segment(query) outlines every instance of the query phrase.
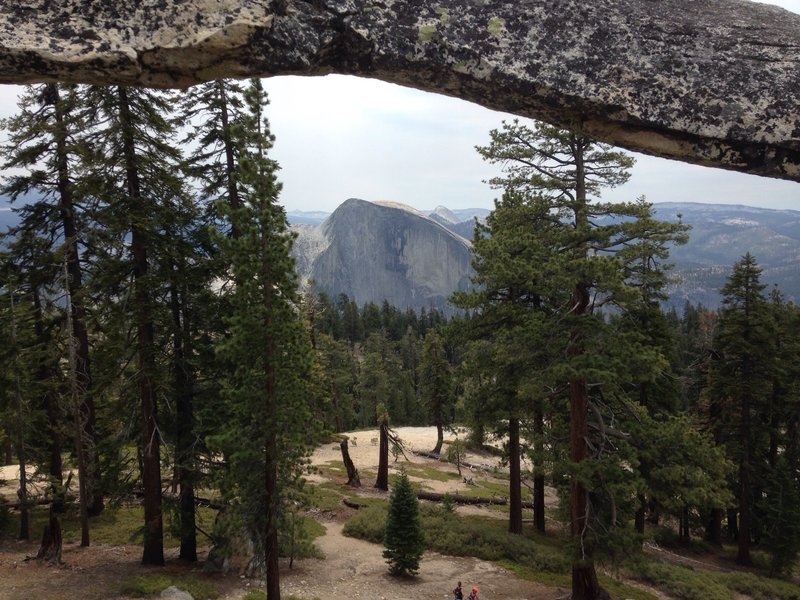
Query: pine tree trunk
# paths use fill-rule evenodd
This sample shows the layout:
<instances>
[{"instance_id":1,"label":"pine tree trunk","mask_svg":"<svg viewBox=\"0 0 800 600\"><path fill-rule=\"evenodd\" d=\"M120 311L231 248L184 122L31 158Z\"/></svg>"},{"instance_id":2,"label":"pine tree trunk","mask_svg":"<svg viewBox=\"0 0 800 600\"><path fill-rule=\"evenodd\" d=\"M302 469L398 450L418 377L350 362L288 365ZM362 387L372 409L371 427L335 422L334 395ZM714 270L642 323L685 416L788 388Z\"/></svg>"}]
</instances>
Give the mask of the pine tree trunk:
<instances>
[{"instance_id":1,"label":"pine tree trunk","mask_svg":"<svg viewBox=\"0 0 800 600\"><path fill-rule=\"evenodd\" d=\"M706 533L706 541L716 546L721 547L722 545L722 529L723 509L712 509L708 522Z\"/></svg>"},{"instance_id":2,"label":"pine tree trunk","mask_svg":"<svg viewBox=\"0 0 800 600\"><path fill-rule=\"evenodd\" d=\"M572 567L572 589L571 600L611 600L610 596L599 584L594 565L592 561L587 562L575 561Z\"/></svg>"},{"instance_id":3,"label":"pine tree trunk","mask_svg":"<svg viewBox=\"0 0 800 600\"><path fill-rule=\"evenodd\" d=\"M543 413L540 405L536 407L534 422L535 444L534 467L533 494L534 513L533 517L535 529L541 533L545 533L545 481L542 456L543 448L544 422Z\"/></svg>"},{"instance_id":4,"label":"pine tree trunk","mask_svg":"<svg viewBox=\"0 0 800 600\"><path fill-rule=\"evenodd\" d=\"M734 541L738 540L739 535L738 522L738 514L736 509L728 509L726 514L727 520L728 537L729 541Z\"/></svg>"},{"instance_id":5,"label":"pine tree trunk","mask_svg":"<svg viewBox=\"0 0 800 600\"><path fill-rule=\"evenodd\" d=\"M231 207L235 209L241 208L242 203L239 197L237 181L236 180L236 164L229 120L228 105L228 101L225 89L225 84L223 80L217 80L215 83L219 95L223 142L226 161L226 169L228 193L228 202ZM237 225L233 223L231 236L235 238L240 238L240 232Z\"/></svg>"},{"instance_id":6,"label":"pine tree trunk","mask_svg":"<svg viewBox=\"0 0 800 600\"><path fill-rule=\"evenodd\" d=\"M380 433L379 450L379 463L376 481L374 487L384 491L388 491L388 448L389 444L388 437L388 423L385 418L381 420L379 429Z\"/></svg>"},{"instance_id":7,"label":"pine tree trunk","mask_svg":"<svg viewBox=\"0 0 800 600\"><path fill-rule=\"evenodd\" d=\"M440 455L443 443L443 423L438 419L436 423L435 423L437 431L437 441L432 453L436 455Z\"/></svg>"},{"instance_id":8,"label":"pine tree trunk","mask_svg":"<svg viewBox=\"0 0 800 600\"><path fill-rule=\"evenodd\" d=\"M30 530L27 489L27 458L25 450L25 427L27 420L24 414L20 375L21 366L19 360L19 350L17 342L17 327L14 303L14 296L12 292L10 300L11 304L11 338L14 354L15 385L16 436L16 446L19 469L19 487L17 491L20 508L20 519L19 540L30 540Z\"/></svg>"},{"instance_id":9,"label":"pine tree trunk","mask_svg":"<svg viewBox=\"0 0 800 600\"><path fill-rule=\"evenodd\" d=\"M509 532L515 534L522 534L522 512L520 450L519 427L519 420L515 417L509 418L509 466L510 470L509 489Z\"/></svg>"},{"instance_id":10,"label":"pine tree trunk","mask_svg":"<svg viewBox=\"0 0 800 600\"><path fill-rule=\"evenodd\" d=\"M340 447L344 465L348 475L347 485L353 487L357 488L361 487L360 477L356 468L349 454L348 443L347 439L343 439L340 443Z\"/></svg>"},{"instance_id":11,"label":"pine tree trunk","mask_svg":"<svg viewBox=\"0 0 800 600\"><path fill-rule=\"evenodd\" d=\"M133 127L126 88L117 87L123 136L128 199L132 213L131 248L133 259L135 320L137 332L137 377L142 420L142 479L144 491L144 514L145 526L142 565L164 565L163 542L163 527L160 462L160 448L157 421L157 407L154 384L155 370L154 331L150 293L147 282L149 268L146 235L140 226L141 207L142 201L136 152L132 132Z\"/></svg>"},{"instance_id":12,"label":"pine tree trunk","mask_svg":"<svg viewBox=\"0 0 800 600\"><path fill-rule=\"evenodd\" d=\"M643 494L639 494L637 498L639 502L639 506L635 512L634 518L635 530L639 535L644 535L645 529L646 498Z\"/></svg>"},{"instance_id":13,"label":"pine tree trunk","mask_svg":"<svg viewBox=\"0 0 800 600\"><path fill-rule=\"evenodd\" d=\"M45 526L40 546L36 556L37 559L44 560L51 564L57 565L61 563L63 541L60 520L57 514L51 509L48 525Z\"/></svg>"},{"instance_id":14,"label":"pine tree trunk","mask_svg":"<svg viewBox=\"0 0 800 600\"><path fill-rule=\"evenodd\" d=\"M47 419L47 442L49 458L48 463L48 473L52 480L60 485L63 481L62 440L60 429L62 420L55 391L46 382L55 380L55 374L54 370L47 361L41 361L37 374L37 379L44 387L43 397L45 412ZM37 341L45 342L45 329L41 299L38 288L34 286L32 290L32 297L34 308L34 325Z\"/></svg>"},{"instance_id":15,"label":"pine tree trunk","mask_svg":"<svg viewBox=\"0 0 800 600\"><path fill-rule=\"evenodd\" d=\"M277 452L274 434L268 434L266 444L266 506L265 557L266 589L267 597L271 600L280 600L277 521L278 488L277 475Z\"/></svg>"},{"instance_id":16,"label":"pine tree trunk","mask_svg":"<svg viewBox=\"0 0 800 600\"><path fill-rule=\"evenodd\" d=\"M67 133L64 113L56 84L49 84L54 103L56 126L54 132L56 143L56 159L58 176L59 207L65 241L65 250L68 278L66 284L69 288L71 303L72 334L75 342L75 368L85 442L89 447L85 457L86 473L80 474L87 479L85 485L89 493L88 511L91 516L100 515L104 508L104 498L98 484L99 478L98 468L99 458L96 429L96 412L91 390L92 382L90 366L90 349L85 321L86 317L82 292L82 270L78 249L78 234L74 214L73 191L69 170L67 155Z\"/></svg>"},{"instance_id":17,"label":"pine tree trunk","mask_svg":"<svg viewBox=\"0 0 800 600\"><path fill-rule=\"evenodd\" d=\"M742 395L740 433L741 455L739 469L739 495L738 500L739 518L738 545L736 563L742 565L752 565L752 560L750 554L751 497L750 464L750 400L748 391L744 391ZM749 366L745 363L743 377L748 377Z\"/></svg>"},{"instance_id":18,"label":"pine tree trunk","mask_svg":"<svg viewBox=\"0 0 800 600\"><path fill-rule=\"evenodd\" d=\"M4 441L3 455L4 459L4 465L10 465L14 463L13 454L13 446L10 438L6 438Z\"/></svg>"},{"instance_id":19,"label":"pine tree trunk","mask_svg":"<svg viewBox=\"0 0 800 600\"><path fill-rule=\"evenodd\" d=\"M67 306L68 352L70 377L70 393L73 417L73 436L77 461L79 481L79 509L81 528L81 546L87 548L90 544L89 517L88 507L89 501L87 467L86 452L84 436L84 428L82 423L77 370L76 346L72 326L72 303L70 289L66 286L65 291ZM67 265L65 261L64 268L65 279L68 279ZM68 483L72 476L70 472Z\"/></svg>"},{"instance_id":20,"label":"pine tree trunk","mask_svg":"<svg viewBox=\"0 0 800 600\"><path fill-rule=\"evenodd\" d=\"M594 600L600 598L608 598L608 594L599 586L592 556L593 550L590 543L585 539L589 526L588 502L587 491L583 484L577 477L573 475L570 485L570 530L576 546L576 554L573 558L572 579L572 600ZM570 461L576 465L584 461L588 455L588 387L586 379L582 377L576 377L569 382L570 418ZM576 191L575 225L578 230L588 227L585 169L581 139L574 135L573 142L575 146L575 171ZM572 292L570 317L580 319L589 314L590 296L587 282L578 281ZM581 356L585 351L584 342L580 328L576 326L570 333L570 341L568 351L570 357ZM588 250L584 248L584 257L588 257Z\"/></svg>"},{"instance_id":21,"label":"pine tree trunk","mask_svg":"<svg viewBox=\"0 0 800 600\"><path fill-rule=\"evenodd\" d=\"M277 433L274 423L265 423L265 508L266 512L264 541L266 590L267 597L271 600L280 600L277 521L279 506L278 481L278 462ZM269 418L276 413L275 362L275 350L273 332L271 271L272 266L269 262L268 246L270 242L262 232L262 257L263 301L265 318L264 329L266 333L264 364L265 388L265 416Z\"/></svg>"},{"instance_id":22,"label":"pine tree trunk","mask_svg":"<svg viewBox=\"0 0 800 600\"><path fill-rule=\"evenodd\" d=\"M194 491L194 465L192 447L194 425L192 376L188 359L190 353L187 309L185 294L182 302L174 282L170 287L170 299L174 330L173 365L174 387L176 398L176 478L180 488L179 502L180 520L180 559L192 562L197 561L197 552Z\"/></svg>"},{"instance_id":23,"label":"pine tree trunk","mask_svg":"<svg viewBox=\"0 0 800 600\"><path fill-rule=\"evenodd\" d=\"M533 517L535 529L541 533L546 533L545 510L545 478L543 474L535 475L533 482Z\"/></svg>"}]
</instances>

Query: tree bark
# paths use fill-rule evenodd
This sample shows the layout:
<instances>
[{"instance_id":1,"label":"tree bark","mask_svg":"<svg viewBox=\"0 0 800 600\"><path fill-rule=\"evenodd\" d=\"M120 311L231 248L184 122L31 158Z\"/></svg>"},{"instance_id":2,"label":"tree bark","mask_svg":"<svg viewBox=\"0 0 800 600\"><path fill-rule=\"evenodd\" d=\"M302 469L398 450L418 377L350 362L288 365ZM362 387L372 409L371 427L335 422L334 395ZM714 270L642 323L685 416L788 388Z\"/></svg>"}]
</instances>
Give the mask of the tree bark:
<instances>
[{"instance_id":1,"label":"tree bark","mask_svg":"<svg viewBox=\"0 0 800 600\"><path fill-rule=\"evenodd\" d=\"M441 421L437 421L435 424L437 431L437 441L432 453L436 455L440 455L443 443L443 425Z\"/></svg>"},{"instance_id":2,"label":"tree bark","mask_svg":"<svg viewBox=\"0 0 800 600\"><path fill-rule=\"evenodd\" d=\"M388 491L388 448L389 444L388 435L388 423L386 418L382 418L379 429L380 433L379 452L379 463L376 481L374 487L384 491Z\"/></svg>"},{"instance_id":3,"label":"tree bark","mask_svg":"<svg viewBox=\"0 0 800 600\"><path fill-rule=\"evenodd\" d=\"M643 494L639 494L637 497L639 505L635 512L634 519L635 527L635 531L640 535L644 535L645 529L646 498Z\"/></svg>"},{"instance_id":4,"label":"tree bark","mask_svg":"<svg viewBox=\"0 0 800 600\"><path fill-rule=\"evenodd\" d=\"M544 433L544 418L541 405L536 406L534 420L535 445L534 462L533 499L533 517L535 529L541 533L545 533L545 479L542 453L544 449L543 439Z\"/></svg>"},{"instance_id":5,"label":"tree bark","mask_svg":"<svg viewBox=\"0 0 800 600\"><path fill-rule=\"evenodd\" d=\"M746 389L742 394L741 400L740 433L741 455L739 469L739 492L738 496L739 526L737 542L737 564L748 566L752 564L752 559L750 555L751 519L751 484L750 477L751 473L750 440L750 395ZM748 378L750 369L748 361L745 361L743 377Z\"/></svg>"},{"instance_id":6,"label":"tree bark","mask_svg":"<svg viewBox=\"0 0 800 600\"><path fill-rule=\"evenodd\" d=\"M575 561L572 567L572 591L571 600L611 600L610 596L599 584L593 562L584 563L580 561Z\"/></svg>"},{"instance_id":7,"label":"tree bark","mask_svg":"<svg viewBox=\"0 0 800 600\"><path fill-rule=\"evenodd\" d=\"M20 519L19 540L30 540L30 529L27 490L27 458L25 450L25 439L24 428L27 420L23 414L23 403L20 376L21 367L19 359L19 350L17 342L17 326L14 305L13 292L10 297L11 307L11 337L14 353L15 379L15 401L17 434L16 446L19 468L19 486L17 493L20 505Z\"/></svg>"},{"instance_id":8,"label":"tree bark","mask_svg":"<svg viewBox=\"0 0 800 600\"><path fill-rule=\"evenodd\" d=\"M348 477L347 485L356 488L361 487L360 477L356 468L349 454L347 439L343 439L340 443L340 447L344 465L346 469Z\"/></svg>"},{"instance_id":9,"label":"tree bark","mask_svg":"<svg viewBox=\"0 0 800 600\"><path fill-rule=\"evenodd\" d=\"M265 317L264 328L267 337L265 341L264 370L265 383L264 396L264 416L271 421L265 424L265 507L266 513L264 538L266 594L270 600L280 600L281 595L280 591L277 520L279 506L277 430L271 418L277 410L276 401L275 343L273 331L272 300L273 296L271 268L268 248L270 241L262 231L261 237L262 251L263 305Z\"/></svg>"},{"instance_id":10,"label":"tree bark","mask_svg":"<svg viewBox=\"0 0 800 600\"><path fill-rule=\"evenodd\" d=\"M222 127L222 132L226 163L226 169L228 193L228 202L231 207L235 209L241 208L242 203L239 197L238 186L236 179L236 164L229 120L228 103L224 80L217 80L215 83L219 96L220 102L220 115ZM233 238L240 238L240 233L237 226L234 223L231 234Z\"/></svg>"},{"instance_id":11,"label":"tree bark","mask_svg":"<svg viewBox=\"0 0 800 600\"><path fill-rule=\"evenodd\" d=\"M719 547L722 547L722 529L723 509L712 509L710 514L706 531L706 541Z\"/></svg>"},{"instance_id":12,"label":"tree bark","mask_svg":"<svg viewBox=\"0 0 800 600\"><path fill-rule=\"evenodd\" d=\"M174 282L170 287L170 299L174 329L173 366L174 387L176 398L176 447L175 451L177 463L176 471L180 492L179 510L180 514L180 559L192 562L197 561L196 520L194 496L194 465L192 448L194 426L193 405L193 389L191 369L188 358L190 353L188 308L186 295L180 296Z\"/></svg>"},{"instance_id":13,"label":"tree bark","mask_svg":"<svg viewBox=\"0 0 800 600\"><path fill-rule=\"evenodd\" d=\"M45 526L40 546L36 556L37 559L44 560L53 565L61 564L61 560L63 541L60 520L56 513L51 509L48 525Z\"/></svg>"},{"instance_id":14,"label":"tree bark","mask_svg":"<svg viewBox=\"0 0 800 600\"><path fill-rule=\"evenodd\" d=\"M609 596L599 585L592 556L593 550L586 537L589 524L587 489L574 474L570 483L570 530L576 547L572 571L572 600L592 600ZM569 381L570 418L570 461L576 465L584 461L588 454L588 383L584 377L578 376ZM584 139L574 134L572 139L575 162L575 228L580 230L589 226L587 213L586 176L583 151L585 147ZM584 281L577 281L572 293L570 316L576 320L589 315L590 297L588 284ZM576 325L571 331L568 351L569 357L576 357L585 353L584 342L580 327ZM588 250L584 247L583 256L588 257Z\"/></svg>"},{"instance_id":15,"label":"tree bark","mask_svg":"<svg viewBox=\"0 0 800 600\"><path fill-rule=\"evenodd\" d=\"M522 508L521 485L520 449L519 426L519 420L515 417L509 418L509 466L510 470L509 487L509 533L522 534Z\"/></svg>"}]
</instances>

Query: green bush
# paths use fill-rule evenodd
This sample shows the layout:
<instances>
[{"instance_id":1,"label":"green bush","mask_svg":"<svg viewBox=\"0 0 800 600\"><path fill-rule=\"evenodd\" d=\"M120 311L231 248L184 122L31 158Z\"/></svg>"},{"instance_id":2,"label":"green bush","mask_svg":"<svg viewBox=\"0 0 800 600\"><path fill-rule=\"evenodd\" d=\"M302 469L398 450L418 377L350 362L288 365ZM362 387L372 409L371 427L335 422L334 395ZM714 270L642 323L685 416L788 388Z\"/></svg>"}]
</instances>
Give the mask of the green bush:
<instances>
[{"instance_id":1,"label":"green bush","mask_svg":"<svg viewBox=\"0 0 800 600\"><path fill-rule=\"evenodd\" d=\"M734 596L731 590L716 580L712 573L705 571L699 572L687 567L647 561L640 561L631 571L634 576L654 585L672 597L682 600L732 600Z\"/></svg>"},{"instance_id":2,"label":"green bush","mask_svg":"<svg viewBox=\"0 0 800 600\"><path fill-rule=\"evenodd\" d=\"M174 586L189 593L196 600L212 600L219 597L219 592L215 586L208 582L192 578L185 578L166 575L144 575L125 580L120 587L120 592L124 595L139 597L155 596L168 587Z\"/></svg>"},{"instance_id":3,"label":"green bush","mask_svg":"<svg viewBox=\"0 0 800 600\"><path fill-rule=\"evenodd\" d=\"M570 570L569 560L560 547L554 544L552 540L533 535L516 535L506 532L506 522L495 520L464 520L454 513L448 513L440 507L423 504L421 508L422 525L426 533L426 549L453 556L473 556L484 560L499 561L504 559L531 566L536 569L553 573L562 573ZM346 522L343 531L345 535L380 544L383 540L386 517L386 505L363 508Z\"/></svg>"},{"instance_id":4,"label":"green bush","mask_svg":"<svg viewBox=\"0 0 800 600\"><path fill-rule=\"evenodd\" d=\"M736 571L728 572L699 571L683 566L645 561L641 561L628 567L628 571L635 577L651 583L671 596L683 600L728 600L740 595L744 595L755 600L800 600L800 586L784 580L766 577L747 572Z\"/></svg>"},{"instance_id":5,"label":"green bush","mask_svg":"<svg viewBox=\"0 0 800 600\"><path fill-rule=\"evenodd\" d=\"M379 544L383 543L387 513L387 505L382 503L370 506L360 510L346 522L343 528L343 534L351 537L368 541L372 543Z\"/></svg>"},{"instance_id":6,"label":"green bush","mask_svg":"<svg viewBox=\"0 0 800 600\"><path fill-rule=\"evenodd\" d=\"M768 578L745 572L718 573L719 579L732 589L755 600L800 600L800 586L784 580Z\"/></svg>"}]
</instances>

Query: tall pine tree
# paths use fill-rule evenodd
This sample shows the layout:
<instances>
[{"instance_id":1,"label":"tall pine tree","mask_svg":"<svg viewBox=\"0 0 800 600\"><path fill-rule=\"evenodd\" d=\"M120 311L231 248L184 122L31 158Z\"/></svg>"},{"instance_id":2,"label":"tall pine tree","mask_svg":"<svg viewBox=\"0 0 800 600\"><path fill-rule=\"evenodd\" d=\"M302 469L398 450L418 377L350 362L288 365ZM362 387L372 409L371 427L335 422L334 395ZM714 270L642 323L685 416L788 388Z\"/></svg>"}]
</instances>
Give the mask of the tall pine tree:
<instances>
[{"instance_id":1,"label":"tall pine tree","mask_svg":"<svg viewBox=\"0 0 800 600\"><path fill-rule=\"evenodd\" d=\"M293 238L289 231L284 211L276 202L281 187L276 178L278 166L267 154L274 141L264 112L268 99L259 80L252 80L245 93L247 117L233 133L239 149L238 177L241 187L241 207L220 201L217 208L239 234L220 238L221 249L232 270L231 312L228 318L229 334L219 345L220 357L235 367L223 388L228 413L219 433L213 441L230 462L225 487L229 499L237 509L256 550L252 568L263 566L266 577L266 593L271 600L280 600L278 561L278 532L282 487L297 478L308 443L309 400L306 388L310 371L310 347L308 332L301 319L294 262L290 255Z\"/></svg>"}]
</instances>

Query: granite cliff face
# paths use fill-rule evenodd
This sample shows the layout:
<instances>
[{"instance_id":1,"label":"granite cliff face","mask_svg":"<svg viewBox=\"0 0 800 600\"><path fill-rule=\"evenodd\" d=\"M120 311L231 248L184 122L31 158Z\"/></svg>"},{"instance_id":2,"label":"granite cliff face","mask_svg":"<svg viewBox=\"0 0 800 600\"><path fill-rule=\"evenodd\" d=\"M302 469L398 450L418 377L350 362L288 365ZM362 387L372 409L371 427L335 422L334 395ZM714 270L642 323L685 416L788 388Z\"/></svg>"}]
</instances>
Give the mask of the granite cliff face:
<instances>
[{"instance_id":1,"label":"granite cliff face","mask_svg":"<svg viewBox=\"0 0 800 600\"><path fill-rule=\"evenodd\" d=\"M369 302L381 303L385 299L399 308L429 309L435 307L448 312L447 299L453 291L467 288L471 272L470 244L423 214L403 205L375 203L354 199L345 201L322 225L297 227L296 256L301 277L314 280L317 289L335 297L341 293L347 294L360 305Z\"/></svg>"},{"instance_id":2,"label":"granite cliff face","mask_svg":"<svg viewBox=\"0 0 800 600\"><path fill-rule=\"evenodd\" d=\"M142 0L127 3L116 0L16 0L0 2L0 83L50 81L179 87L220 78L292 74L319 75L333 72L370 77L470 100L488 107L583 130L593 138L643 152L698 163L800 181L800 16L772 6L741 0L420 0Z\"/></svg>"}]
</instances>

